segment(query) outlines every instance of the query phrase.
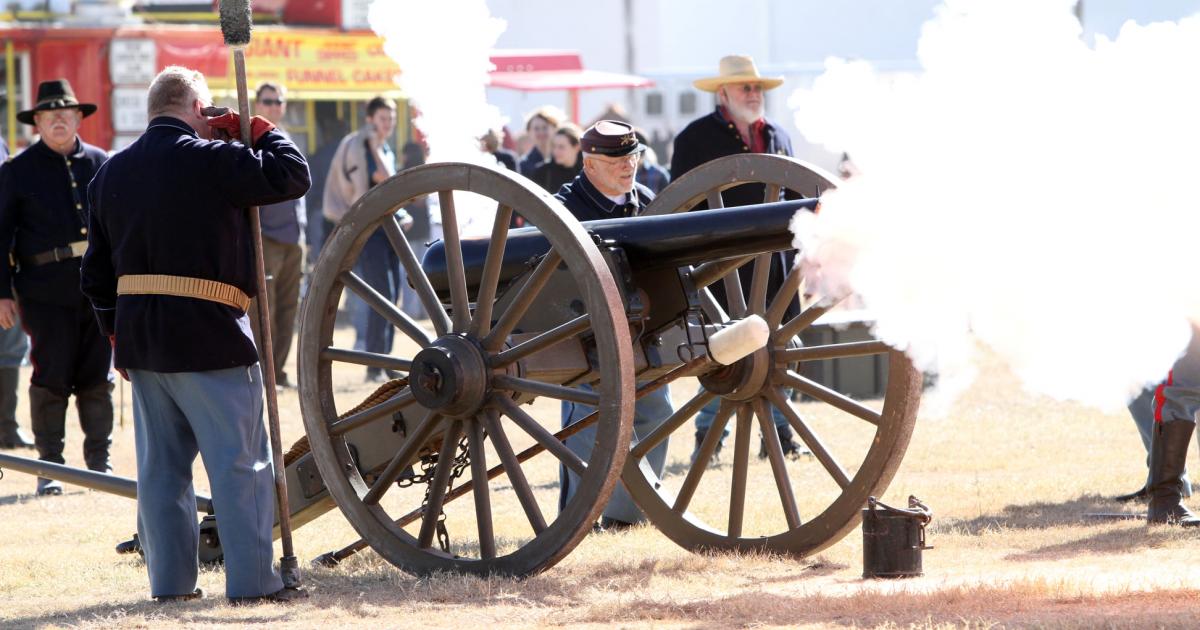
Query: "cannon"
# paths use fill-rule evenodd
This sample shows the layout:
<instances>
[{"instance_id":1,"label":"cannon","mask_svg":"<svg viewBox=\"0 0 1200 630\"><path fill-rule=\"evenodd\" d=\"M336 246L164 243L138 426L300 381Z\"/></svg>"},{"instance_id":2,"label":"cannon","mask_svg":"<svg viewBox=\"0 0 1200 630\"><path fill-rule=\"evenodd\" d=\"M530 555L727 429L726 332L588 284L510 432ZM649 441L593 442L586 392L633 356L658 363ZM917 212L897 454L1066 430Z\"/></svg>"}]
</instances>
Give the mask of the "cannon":
<instances>
[{"instance_id":1,"label":"cannon","mask_svg":"<svg viewBox=\"0 0 1200 630\"><path fill-rule=\"evenodd\" d=\"M328 238L313 272L302 307L297 359L299 395L306 435L285 457L292 524L299 527L336 506L363 539L320 559L331 564L367 546L401 569L420 575L440 571L523 576L545 571L565 556L590 532L619 480L654 526L687 550L762 551L806 557L836 542L857 525L868 497L883 494L907 447L919 404L923 376L903 354L876 340L803 346L798 336L838 304L836 296L819 296L801 305L801 271L783 264L777 253L791 248L790 220L798 210L814 209L834 178L796 159L768 155L737 155L704 164L666 187L642 217L579 223L551 196L520 176L471 164L439 163L408 169L377 186L357 202ZM379 230L386 236L429 318L416 321L369 286L355 270L364 245ZM392 353L374 353L338 346L335 327L339 304L352 293L394 327L397 339ZM806 364L881 356L887 380L881 400L861 401L806 376ZM436 201L445 234L420 261L394 213L424 196ZM634 400L673 383L688 396L669 418L647 435L631 436ZM644 460L649 451L673 437L692 443L692 419L707 406L716 405L714 424L691 458L673 458L660 478ZM363 401L332 368L338 364L384 368L396 377ZM468 239L459 233L460 204L496 210L490 236ZM771 417L776 408L813 455L797 462L786 459ZM763 186L764 204L723 209L721 190L748 184ZM759 341L722 360L722 340L754 327ZM569 503L556 502L559 468L576 471L581 481ZM591 426L597 429L586 461L561 441ZM587 405L595 411L568 427L559 426L562 403ZM725 459L714 460L725 428L731 433ZM764 465L752 462L752 441L757 434ZM721 300L709 289L723 287Z\"/></svg>"}]
</instances>

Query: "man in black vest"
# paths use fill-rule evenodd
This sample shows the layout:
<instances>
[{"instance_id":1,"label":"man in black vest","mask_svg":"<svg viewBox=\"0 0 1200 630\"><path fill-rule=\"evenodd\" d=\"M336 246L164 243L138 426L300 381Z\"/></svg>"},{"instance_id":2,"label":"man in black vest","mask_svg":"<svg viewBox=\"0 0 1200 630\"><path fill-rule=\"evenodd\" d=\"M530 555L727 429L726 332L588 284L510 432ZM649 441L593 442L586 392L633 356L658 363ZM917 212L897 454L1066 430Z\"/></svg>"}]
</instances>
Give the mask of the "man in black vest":
<instances>
[{"instance_id":1,"label":"man in black vest","mask_svg":"<svg viewBox=\"0 0 1200 630\"><path fill-rule=\"evenodd\" d=\"M583 221L634 216L642 213L653 198L653 192L635 181L639 159L645 147L639 143L631 126L623 122L602 120L587 130L582 137L583 170L570 182L563 185L556 196L576 218ZM668 386L664 386L638 401L635 406L634 441L646 436L672 415L673 409ZM605 529L623 529L646 519L623 485L619 484L604 510L600 525ZM589 457L595 438L595 426L583 430L565 441L566 446L586 461ZM562 423L564 427L590 414L594 408L565 401L562 405ZM569 501L579 480L577 475L562 466L561 471L560 510ZM661 476L664 469L668 440L664 441L645 456L656 474Z\"/></svg>"},{"instance_id":2,"label":"man in black vest","mask_svg":"<svg viewBox=\"0 0 1200 630\"><path fill-rule=\"evenodd\" d=\"M692 122L675 137L670 172L672 181L677 180L694 168L717 158L744 153L763 153L792 156L792 145L786 131L766 120L764 106L766 92L783 84L783 78L761 76L749 56L731 55L720 59L718 75L693 81L698 89L716 94L718 104L715 111ZM722 191L723 205L727 207L764 203L765 186L761 184L747 184ZM793 458L810 452L795 442L791 428L782 413L772 408L773 418L785 454ZM776 254L773 258L767 294L774 294L781 286L792 257ZM697 415L694 457L715 416L719 403L714 400ZM710 289L722 307L728 310L722 283L715 283ZM748 293L752 266L747 264L741 271L743 291ZM798 303L788 310L788 318L798 312ZM765 441L758 455L766 459ZM707 208L703 203L696 209Z\"/></svg>"},{"instance_id":3,"label":"man in black vest","mask_svg":"<svg viewBox=\"0 0 1200 630\"><path fill-rule=\"evenodd\" d=\"M36 127L41 139L0 169L0 241L11 246L10 256L18 264L15 272L6 264L0 265L0 328L13 327L18 313L30 337L33 368L30 389L30 413L36 446L41 460L64 464L65 422L69 397L73 394L85 437L83 445L85 463L90 470L108 472L113 417L110 374L111 351L80 288L80 258L87 244L89 203L85 191L94 174L107 159L105 152L80 140L77 132L83 118L96 112L96 105L79 102L65 78L40 83L36 107L16 114L19 121ZM36 485L39 496L62 494L62 485L40 477Z\"/></svg>"}]
</instances>

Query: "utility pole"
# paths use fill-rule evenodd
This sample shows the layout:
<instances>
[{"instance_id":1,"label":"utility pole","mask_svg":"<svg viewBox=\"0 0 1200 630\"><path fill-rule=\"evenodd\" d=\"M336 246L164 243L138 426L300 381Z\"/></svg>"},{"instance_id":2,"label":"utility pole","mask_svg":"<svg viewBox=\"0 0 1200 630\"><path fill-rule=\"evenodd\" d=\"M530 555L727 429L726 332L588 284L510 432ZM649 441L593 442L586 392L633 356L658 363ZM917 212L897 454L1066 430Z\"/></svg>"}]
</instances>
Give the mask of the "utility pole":
<instances>
[{"instance_id":1,"label":"utility pole","mask_svg":"<svg viewBox=\"0 0 1200 630\"><path fill-rule=\"evenodd\" d=\"M623 10L623 22L625 57L625 74L635 74L634 20L633 15L634 5L633 0L622 0ZM633 88L629 86L626 90L627 111L631 114L635 113L638 109Z\"/></svg>"}]
</instances>

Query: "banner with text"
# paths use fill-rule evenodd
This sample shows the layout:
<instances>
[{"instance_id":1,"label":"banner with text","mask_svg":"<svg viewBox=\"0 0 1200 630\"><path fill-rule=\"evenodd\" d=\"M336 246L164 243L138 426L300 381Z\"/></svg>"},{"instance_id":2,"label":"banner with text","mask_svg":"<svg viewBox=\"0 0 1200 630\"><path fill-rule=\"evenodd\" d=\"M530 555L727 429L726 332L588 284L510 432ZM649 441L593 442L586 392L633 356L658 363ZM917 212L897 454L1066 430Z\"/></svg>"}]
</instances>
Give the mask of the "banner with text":
<instances>
[{"instance_id":1,"label":"banner with text","mask_svg":"<svg viewBox=\"0 0 1200 630\"><path fill-rule=\"evenodd\" d=\"M401 69L383 52L381 39L371 34L256 31L246 52L247 84L252 91L262 81L280 82L297 98L306 94L353 93L393 93L399 90L395 80ZM233 90L235 86L231 73L223 77L210 77L210 87L216 90Z\"/></svg>"}]
</instances>

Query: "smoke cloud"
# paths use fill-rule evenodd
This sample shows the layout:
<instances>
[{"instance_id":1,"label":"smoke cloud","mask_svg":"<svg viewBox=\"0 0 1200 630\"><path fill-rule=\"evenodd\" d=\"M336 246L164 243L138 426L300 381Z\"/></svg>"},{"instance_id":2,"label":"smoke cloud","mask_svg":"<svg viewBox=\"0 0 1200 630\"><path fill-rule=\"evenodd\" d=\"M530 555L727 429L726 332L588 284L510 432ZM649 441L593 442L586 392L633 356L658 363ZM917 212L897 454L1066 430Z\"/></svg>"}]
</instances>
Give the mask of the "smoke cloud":
<instances>
[{"instance_id":1,"label":"smoke cloud","mask_svg":"<svg viewBox=\"0 0 1200 630\"><path fill-rule=\"evenodd\" d=\"M399 84L421 114L413 122L426 137L430 153L428 162L467 162L496 168L496 159L480 151L478 138L489 129L502 127L505 121L496 107L486 103L486 85L491 68L490 52L506 28L506 21L492 16L483 0L456 0L452 2L433 2L426 0L377 0L369 7L368 18L373 30L384 39L384 51L400 66ZM486 234L491 230L495 205L468 193L455 193L456 207L463 236ZM441 221L435 212L431 212L435 221Z\"/></svg>"},{"instance_id":2,"label":"smoke cloud","mask_svg":"<svg viewBox=\"0 0 1200 630\"><path fill-rule=\"evenodd\" d=\"M807 263L818 265L824 292L856 291L878 318L877 335L897 347L907 349L920 366L956 380L968 373L974 338L996 350L1032 390L1108 408L1121 405L1144 386L1162 378L1189 341L1189 318L1200 321L1200 281L1194 253L1200 225L1200 17L1140 26L1127 22L1114 40L1083 41L1071 0L946 0L923 29L918 48L920 73L884 76L865 63L832 60L810 89L798 90L790 100L798 126L808 139L850 153L862 173L825 197L819 217L798 217L794 226Z\"/></svg>"}]
</instances>

